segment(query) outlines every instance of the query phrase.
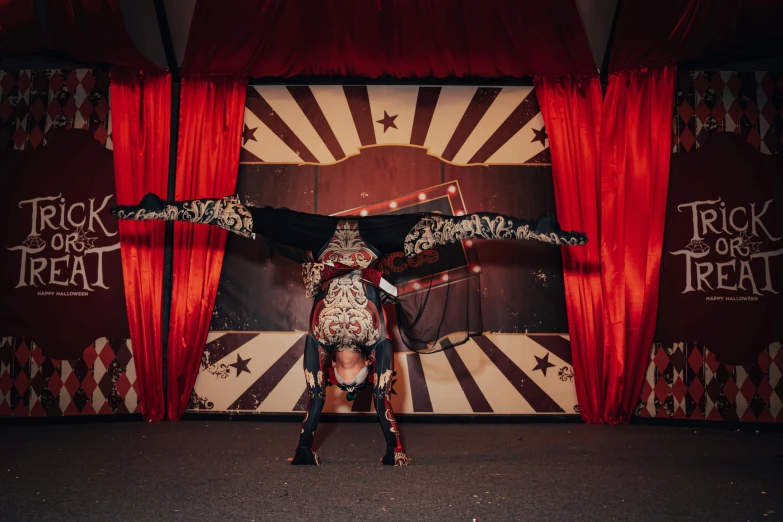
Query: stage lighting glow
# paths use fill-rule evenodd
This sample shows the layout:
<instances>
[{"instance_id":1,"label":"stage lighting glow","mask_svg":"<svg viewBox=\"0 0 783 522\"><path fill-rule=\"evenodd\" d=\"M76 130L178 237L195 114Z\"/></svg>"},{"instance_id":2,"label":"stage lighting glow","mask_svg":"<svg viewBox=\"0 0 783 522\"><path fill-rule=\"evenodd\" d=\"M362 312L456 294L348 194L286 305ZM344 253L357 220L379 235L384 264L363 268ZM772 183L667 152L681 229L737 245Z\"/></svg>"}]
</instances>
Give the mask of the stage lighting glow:
<instances>
[{"instance_id":1,"label":"stage lighting glow","mask_svg":"<svg viewBox=\"0 0 783 522\"><path fill-rule=\"evenodd\" d=\"M421 288L420 283L414 283L413 286L414 289L417 290Z\"/></svg>"},{"instance_id":2,"label":"stage lighting glow","mask_svg":"<svg viewBox=\"0 0 783 522\"><path fill-rule=\"evenodd\" d=\"M444 274L442 277L443 282L444 281L448 281L449 280L449 276L448 274Z\"/></svg>"},{"instance_id":3,"label":"stage lighting glow","mask_svg":"<svg viewBox=\"0 0 783 522\"><path fill-rule=\"evenodd\" d=\"M397 207L397 202L393 201L389 203L389 207L393 209Z\"/></svg>"},{"instance_id":4,"label":"stage lighting glow","mask_svg":"<svg viewBox=\"0 0 783 522\"><path fill-rule=\"evenodd\" d=\"M473 240L466 240L465 242L465 246L468 247L472 247L474 243L473 244Z\"/></svg>"},{"instance_id":5,"label":"stage lighting glow","mask_svg":"<svg viewBox=\"0 0 783 522\"><path fill-rule=\"evenodd\" d=\"M454 193L456 192L456 187L452 185L448 187L448 192L453 194Z\"/></svg>"},{"instance_id":6,"label":"stage lighting glow","mask_svg":"<svg viewBox=\"0 0 783 522\"><path fill-rule=\"evenodd\" d=\"M425 200L426 198L426 194L422 193L421 193L418 195L418 199L421 201Z\"/></svg>"},{"instance_id":7,"label":"stage lighting glow","mask_svg":"<svg viewBox=\"0 0 783 522\"><path fill-rule=\"evenodd\" d=\"M473 271L476 273L479 273L480 271L480 266L476 265L473 267Z\"/></svg>"},{"instance_id":8,"label":"stage lighting glow","mask_svg":"<svg viewBox=\"0 0 783 522\"><path fill-rule=\"evenodd\" d=\"M368 211L365 209L364 209L360 211L360 215L362 216L366 216L368 215Z\"/></svg>"}]
</instances>

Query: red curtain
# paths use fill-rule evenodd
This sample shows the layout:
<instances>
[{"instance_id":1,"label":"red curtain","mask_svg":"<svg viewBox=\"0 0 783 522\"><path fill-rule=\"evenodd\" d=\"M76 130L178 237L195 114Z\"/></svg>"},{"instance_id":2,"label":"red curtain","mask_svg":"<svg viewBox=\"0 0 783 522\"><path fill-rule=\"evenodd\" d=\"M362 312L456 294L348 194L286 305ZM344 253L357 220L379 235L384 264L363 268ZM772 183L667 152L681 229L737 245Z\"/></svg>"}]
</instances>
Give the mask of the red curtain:
<instances>
[{"instance_id":1,"label":"red curtain","mask_svg":"<svg viewBox=\"0 0 783 522\"><path fill-rule=\"evenodd\" d=\"M296 75L327 75L377 77L519 77L564 74L596 74L596 69L575 2L549 2L537 0L496 0L480 2L475 0L343 0L339 3L302 0L235 0L229 10L222 3L202 0L196 4L183 70L194 73L223 74L245 73L255 77L288 77Z\"/></svg>"},{"instance_id":2,"label":"red curtain","mask_svg":"<svg viewBox=\"0 0 783 522\"><path fill-rule=\"evenodd\" d=\"M127 205L136 204L148 191L164 195L168 187L171 79L169 73L151 72L139 72L122 68L113 68L111 74L111 94L116 196L118 204ZM146 420L162 420L164 416L164 404L162 388L162 320L163 264L165 224L161 222L119 220L119 228L127 310L142 414Z\"/></svg>"},{"instance_id":3,"label":"red curtain","mask_svg":"<svg viewBox=\"0 0 783 522\"><path fill-rule=\"evenodd\" d=\"M601 143L601 254L605 312L604 343L614 353L603 361L606 366L606 399L603 415L604 422L624 423L629 421L639 401L644 372L649 359L657 313L659 282L671 148L671 124L675 79L675 66L611 74L603 108Z\"/></svg>"},{"instance_id":4,"label":"red curtain","mask_svg":"<svg viewBox=\"0 0 783 522\"><path fill-rule=\"evenodd\" d=\"M5 55L32 53L38 49L43 38L36 15L33 0L0 0L0 54Z\"/></svg>"},{"instance_id":5,"label":"red curtain","mask_svg":"<svg viewBox=\"0 0 783 522\"><path fill-rule=\"evenodd\" d=\"M638 1L632 2L620 2L610 56L609 71L618 71L673 62L690 62L691 67L724 66L728 63L780 55L780 43L783 38L783 3L778 0L726 0L719 2L708 0L660 0L653 2Z\"/></svg>"},{"instance_id":6,"label":"red curtain","mask_svg":"<svg viewBox=\"0 0 783 522\"><path fill-rule=\"evenodd\" d=\"M238 170L245 97L248 81L246 76L205 77L192 76L183 78L181 90L181 104L175 198L179 200L220 197L232 194L235 190ZM209 328L222 265L227 232L216 227L175 222L174 237L172 307L168 344L168 415L171 420L180 419L186 409L195 383Z\"/></svg>"},{"instance_id":7,"label":"red curtain","mask_svg":"<svg viewBox=\"0 0 783 522\"><path fill-rule=\"evenodd\" d=\"M581 248L562 248L566 300L577 396L582 418L588 422L602 422L607 381L606 360L612 356L603 341L603 304L600 265L599 215L600 177L600 142L602 94L599 78L594 77L582 79L567 78L563 79L536 78L535 87L549 136L558 219L564 229L585 231L589 242Z\"/></svg>"}]
</instances>

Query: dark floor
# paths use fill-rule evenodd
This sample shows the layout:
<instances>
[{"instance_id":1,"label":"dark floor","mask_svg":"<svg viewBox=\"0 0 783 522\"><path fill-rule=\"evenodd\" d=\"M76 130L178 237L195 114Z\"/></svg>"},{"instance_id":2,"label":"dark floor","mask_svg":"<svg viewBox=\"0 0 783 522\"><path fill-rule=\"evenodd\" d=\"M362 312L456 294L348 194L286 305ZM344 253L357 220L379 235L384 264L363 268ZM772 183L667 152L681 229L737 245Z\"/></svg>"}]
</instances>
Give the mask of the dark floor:
<instances>
[{"instance_id":1,"label":"dark floor","mask_svg":"<svg viewBox=\"0 0 783 522\"><path fill-rule=\"evenodd\" d=\"M0 521L46 520L110 521L183 520L312 520L483 521L504 520L706 520L723 521L774 520L783 516L783 434L650 426L591 426L579 424L406 424L401 426L413 464L407 468L388 468L377 463L383 449L377 424L322 422L319 438L323 467L292 467L289 462L300 428L296 423L185 421L177 423L130 422L70 425L0 425Z\"/></svg>"}]
</instances>

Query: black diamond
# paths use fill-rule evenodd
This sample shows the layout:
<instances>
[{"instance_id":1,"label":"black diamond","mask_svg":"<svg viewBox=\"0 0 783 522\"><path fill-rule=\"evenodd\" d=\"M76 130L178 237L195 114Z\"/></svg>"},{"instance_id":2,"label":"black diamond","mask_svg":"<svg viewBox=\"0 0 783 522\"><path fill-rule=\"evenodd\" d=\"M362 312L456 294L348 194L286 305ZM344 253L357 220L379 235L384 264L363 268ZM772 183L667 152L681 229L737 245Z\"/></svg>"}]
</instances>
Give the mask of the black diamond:
<instances>
[{"instance_id":1,"label":"black diamond","mask_svg":"<svg viewBox=\"0 0 783 522\"><path fill-rule=\"evenodd\" d=\"M13 358L13 349L11 343L6 343L0 344L0 361L3 365L10 366L11 362Z\"/></svg>"},{"instance_id":2,"label":"black diamond","mask_svg":"<svg viewBox=\"0 0 783 522\"><path fill-rule=\"evenodd\" d=\"M685 354L681 348L677 347L673 351L670 356L670 361L672 364L674 370L678 372L682 372L685 368L686 360Z\"/></svg>"},{"instance_id":3,"label":"black diamond","mask_svg":"<svg viewBox=\"0 0 783 522\"><path fill-rule=\"evenodd\" d=\"M119 364L123 371L126 370L128 364L132 359L132 354L127 345L127 342L122 342L117 349L115 349L116 358Z\"/></svg>"},{"instance_id":4,"label":"black diamond","mask_svg":"<svg viewBox=\"0 0 783 522\"><path fill-rule=\"evenodd\" d=\"M757 363L751 365L750 369L747 373L748 377L753 384L754 384L757 388L765 376L765 373L761 369Z\"/></svg>"},{"instance_id":5,"label":"black diamond","mask_svg":"<svg viewBox=\"0 0 783 522\"><path fill-rule=\"evenodd\" d=\"M750 402L749 407L755 415L757 419L767 407L767 406L757 393Z\"/></svg>"},{"instance_id":6,"label":"black diamond","mask_svg":"<svg viewBox=\"0 0 783 522\"><path fill-rule=\"evenodd\" d=\"M52 377L56 371L56 368L51 359L46 358L42 364L40 370L40 372L44 377L47 380Z\"/></svg>"},{"instance_id":7,"label":"black diamond","mask_svg":"<svg viewBox=\"0 0 783 522\"><path fill-rule=\"evenodd\" d=\"M72 401L80 413L86 405L86 404L90 402L83 388L79 387L79 388L74 395Z\"/></svg>"},{"instance_id":8,"label":"black diamond","mask_svg":"<svg viewBox=\"0 0 783 522\"><path fill-rule=\"evenodd\" d=\"M81 383L90 371L86 363L83 359L79 359L73 367L73 371L76 376Z\"/></svg>"},{"instance_id":9,"label":"black diamond","mask_svg":"<svg viewBox=\"0 0 783 522\"><path fill-rule=\"evenodd\" d=\"M120 407L124 404L124 400L115 389L110 395L105 395L108 403L114 413L117 413Z\"/></svg>"},{"instance_id":10,"label":"black diamond","mask_svg":"<svg viewBox=\"0 0 783 522\"><path fill-rule=\"evenodd\" d=\"M30 385L35 392L40 395L46 387L47 380L43 376L42 372L38 371L36 375L32 380Z\"/></svg>"}]
</instances>

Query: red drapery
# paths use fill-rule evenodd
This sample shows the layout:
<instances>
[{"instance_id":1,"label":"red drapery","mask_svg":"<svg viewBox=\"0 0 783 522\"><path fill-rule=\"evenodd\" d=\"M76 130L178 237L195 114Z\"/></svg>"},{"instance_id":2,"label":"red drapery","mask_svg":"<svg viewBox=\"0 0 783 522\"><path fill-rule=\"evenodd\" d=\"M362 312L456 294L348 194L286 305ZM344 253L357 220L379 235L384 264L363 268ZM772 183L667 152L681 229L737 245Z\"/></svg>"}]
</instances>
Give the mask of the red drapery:
<instances>
[{"instance_id":1,"label":"red drapery","mask_svg":"<svg viewBox=\"0 0 783 522\"><path fill-rule=\"evenodd\" d=\"M612 356L602 360L608 367L606 397L603 415L603 422L622 423L629 422L639 401L644 372L649 359L657 312L661 252L663 240L671 147L671 122L675 80L675 66L611 74L603 108L601 143L601 254L605 312L604 343L613 350Z\"/></svg>"},{"instance_id":2,"label":"red drapery","mask_svg":"<svg viewBox=\"0 0 783 522\"><path fill-rule=\"evenodd\" d=\"M618 71L673 62L690 62L692 66L707 67L724 65L767 56L779 56L781 41L783 37L783 3L778 0L727 0L720 2L709 0L659 0L654 2L620 2L610 56L609 71Z\"/></svg>"},{"instance_id":3,"label":"red drapery","mask_svg":"<svg viewBox=\"0 0 783 522\"><path fill-rule=\"evenodd\" d=\"M33 0L0 0L0 54L7 55L31 53L37 50L43 38L36 15Z\"/></svg>"},{"instance_id":4,"label":"red drapery","mask_svg":"<svg viewBox=\"0 0 783 522\"><path fill-rule=\"evenodd\" d=\"M556 200L560 220L566 228L580 229L587 233L589 241L585 249L563 249L566 296L578 399L583 420L592 423L628 423L638 403L644 374L648 361L657 312L660 258L662 246L671 143L670 121L676 71L672 65L657 69L611 74L606 98L602 103L599 79L536 79L537 92L550 139Z\"/></svg>"},{"instance_id":5,"label":"red drapery","mask_svg":"<svg viewBox=\"0 0 783 522\"><path fill-rule=\"evenodd\" d=\"M214 74L246 73L254 77L288 77L296 75L326 75L376 77L522 77L534 75L595 74L596 70L575 2L549 2L534 0L498 0L487 2L471 0L423 0L402 2L395 0L342 0L338 9L334 3L299 0L245 0L232 2L232 8L227 10L221 2L199 1L196 6L183 70L195 73Z\"/></svg>"},{"instance_id":6,"label":"red drapery","mask_svg":"<svg viewBox=\"0 0 783 522\"><path fill-rule=\"evenodd\" d=\"M180 200L227 196L235 190L239 164L240 142L243 123L245 97L248 81L247 76L219 76L211 77L192 76L183 78L182 86L175 199ZM195 383L209 328L222 265L227 232L219 228L176 222L174 228L173 278L172 305L168 345L168 417L173 420L181 418L186 409Z\"/></svg>"},{"instance_id":7,"label":"red drapery","mask_svg":"<svg viewBox=\"0 0 783 522\"><path fill-rule=\"evenodd\" d=\"M152 72L143 73L123 68L113 68L111 74L111 94L113 129L115 177L118 204L136 204L148 191L165 195L168 181L170 118L171 78L168 73ZM164 222L120 220L119 228L127 310L133 348L141 410L145 420L161 420L165 417L162 384L162 317L163 261L165 226Z\"/></svg>"},{"instance_id":8,"label":"red drapery","mask_svg":"<svg viewBox=\"0 0 783 522\"><path fill-rule=\"evenodd\" d=\"M566 78L561 79L536 78L535 87L549 136L558 219L564 229L585 231L589 242L581 248L562 248L567 310L574 368L574 376L581 416L588 422L600 422L604 405L607 374L605 360L611 355L603 340L603 306L600 261L599 221L600 211L600 141L602 95L600 80L596 77L580 79Z\"/></svg>"}]
</instances>

